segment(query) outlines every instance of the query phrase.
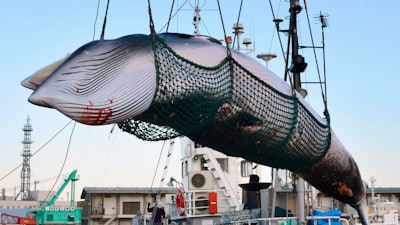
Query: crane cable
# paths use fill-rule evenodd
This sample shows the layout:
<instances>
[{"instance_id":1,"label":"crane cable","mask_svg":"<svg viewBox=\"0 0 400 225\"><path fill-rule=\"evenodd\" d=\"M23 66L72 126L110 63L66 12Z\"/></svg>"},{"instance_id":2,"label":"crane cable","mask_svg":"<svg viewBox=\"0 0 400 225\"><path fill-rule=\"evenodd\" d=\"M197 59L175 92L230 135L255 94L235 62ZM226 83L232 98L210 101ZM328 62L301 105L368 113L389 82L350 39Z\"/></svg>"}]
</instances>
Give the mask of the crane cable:
<instances>
[{"instance_id":1,"label":"crane cable","mask_svg":"<svg viewBox=\"0 0 400 225\"><path fill-rule=\"evenodd\" d=\"M96 14L94 23L93 28L93 33L92 40L94 40L96 31L96 25L98 17L99 10L100 4L100 0L98 0Z\"/></svg>"},{"instance_id":2,"label":"crane cable","mask_svg":"<svg viewBox=\"0 0 400 225\"><path fill-rule=\"evenodd\" d=\"M166 32L170 31L169 30L169 26L172 18L172 13L175 1L176 0L173 0L172 3L169 15L169 18L167 24Z\"/></svg>"},{"instance_id":3,"label":"crane cable","mask_svg":"<svg viewBox=\"0 0 400 225\"><path fill-rule=\"evenodd\" d=\"M151 196L151 193L153 188L155 179L158 169L158 168L160 164L161 158L165 144L166 144L167 140L165 140L162 145L160 154L157 162L155 171L153 177L148 194L146 198L146 203L150 203L149 202ZM155 214L154 211L155 208L154 207L151 220L153 223ZM143 210L143 215L145 215L147 210L147 207L144 207Z\"/></svg>"},{"instance_id":4,"label":"crane cable","mask_svg":"<svg viewBox=\"0 0 400 225\"><path fill-rule=\"evenodd\" d=\"M70 148L72 137L73 134L75 129L76 124L75 120L74 123L69 139L65 155L64 160L61 167L56 179L48 193L41 204L42 207L46 202L46 201L50 195L59 179L63 170L67 160Z\"/></svg>"},{"instance_id":5,"label":"crane cable","mask_svg":"<svg viewBox=\"0 0 400 225\"><path fill-rule=\"evenodd\" d=\"M151 33L151 35L154 39L155 38L156 32L155 33L154 23L152 15L151 5L150 0L147 0L148 4L148 9L149 21L149 25ZM154 41L153 44L153 48L155 47L154 45Z\"/></svg>"},{"instance_id":6,"label":"crane cable","mask_svg":"<svg viewBox=\"0 0 400 225\"><path fill-rule=\"evenodd\" d=\"M108 0L107 3L106 10L103 23L101 36L100 37L101 40L104 40L105 31L107 20L108 11L109 7L110 0Z\"/></svg>"},{"instance_id":7,"label":"crane cable","mask_svg":"<svg viewBox=\"0 0 400 225\"><path fill-rule=\"evenodd\" d=\"M169 31L169 27L170 23L172 20L183 7L189 0L186 0L185 2L181 4L181 5L172 16L172 12L174 4L174 3L172 4L169 17L168 22L158 31L160 32L166 27L167 27L166 30L167 33Z\"/></svg>"},{"instance_id":8,"label":"crane cable","mask_svg":"<svg viewBox=\"0 0 400 225\"><path fill-rule=\"evenodd\" d=\"M100 40L104 40L105 31L107 20L108 11L109 7L110 0L108 0L107 3L106 10L103 22L102 31L100 36ZM98 0L97 6L95 19L93 27L93 35L92 40L94 40L96 31L96 25L98 17L99 10L100 6L100 0Z\"/></svg>"},{"instance_id":9,"label":"crane cable","mask_svg":"<svg viewBox=\"0 0 400 225\"><path fill-rule=\"evenodd\" d=\"M220 2L221 1L217 0L218 8L221 22L224 35L224 40L227 40L227 38L224 22L222 14L221 5L220 7ZM231 58L231 51L228 45L226 45L227 53L228 57Z\"/></svg>"},{"instance_id":10,"label":"crane cable","mask_svg":"<svg viewBox=\"0 0 400 225\"><path fill-rule=\"evenodd\" d=\"M239 24L241 12L242 10L243 0L241 0L238 14L237 21L234 28L235 30L235 32L237 28ZM232 48L234 49L235 44L237 36L238 35L237 32L236 31L233 39L233 43L232 47L233 46ZM239 50L239 45L238 48Z\"/></svg>"},{"instance_id":11,"label":"crane cable","mask_svg":"<svg viewBox=\"0 0 400 225\"><path fill-rule=\"evenodd\" d=\"M286 66L285 64L284 80L287 81L287 77L289 76L289 81L292 87L293 87L291 76L288 69L288 57L286 57L285 51L283 45L281 35L280 36L279 22L277 22L277 21L274 10L272 5L272 1L270 0L269 1L270 7L273 18L274 23L275 21L275 26L277 33L279 41L280 46L284 59ZM290 41L290 37L289 40L287 41Z\"/></svg>"}]
</instances>

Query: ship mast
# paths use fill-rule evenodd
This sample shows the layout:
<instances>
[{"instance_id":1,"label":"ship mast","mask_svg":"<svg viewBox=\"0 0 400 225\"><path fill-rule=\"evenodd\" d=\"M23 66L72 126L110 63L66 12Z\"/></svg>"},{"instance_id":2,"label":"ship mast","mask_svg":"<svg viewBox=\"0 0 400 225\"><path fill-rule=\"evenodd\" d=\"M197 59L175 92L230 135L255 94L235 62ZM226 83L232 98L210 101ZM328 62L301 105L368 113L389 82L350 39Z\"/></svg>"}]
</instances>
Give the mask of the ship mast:
<instances>
[{"instance_id":1,"label":"ship mast","mask_svg":"<svg viewBox=\"0 0 400 225\"><path fill-rule=\"evenodd\" d=\"M297 28L297 14L301 12L302 8L299 4L299 0L291 0L290 13L290 21L289 34L292 40L291 42L292 52L292 63L289 69L291 73L292 71L293 77L293 88L299 92L303 97L305 97L307 93L306 92L301 86L301 80L300 73L304 72L307 66L307 63L305 63L304 57L300 56L298 52L299 47L298 43Z\"/></svg>"},{"instance_id":2,"label":"ship mast","mask_svg":"<svg viewBox=\"0 0 400 225\"><path fill-rule=\"evenodd\" d=\"M292 61L291 65L289 69L293 76L293 88L300 93L303 98L307 96L307 91L301 88L301 78L300 74L306 69L307 65L305 62L304 57L298 54L299 46L297 32L297 14L301 12L302 8L299 4L299 0L290 0L290 14L289 37L291 38L292 56ZM305 222L305 211L304 207L305 203L304 197L305 189L305 183L303 178L297 179L297 183L296 187L297 195L298 215L300 224Z\"/></svg>"}]
</instances>

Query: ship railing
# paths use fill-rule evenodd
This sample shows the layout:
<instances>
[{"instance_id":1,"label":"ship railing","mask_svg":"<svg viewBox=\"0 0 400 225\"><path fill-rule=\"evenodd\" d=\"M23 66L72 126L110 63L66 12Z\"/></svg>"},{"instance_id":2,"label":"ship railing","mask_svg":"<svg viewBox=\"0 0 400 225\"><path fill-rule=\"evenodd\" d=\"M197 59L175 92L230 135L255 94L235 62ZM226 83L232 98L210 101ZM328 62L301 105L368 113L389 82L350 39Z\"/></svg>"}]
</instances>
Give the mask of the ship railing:
<instances>
[{"instance_id":1,"label":"ship railing","mask_svg":"<svg viewBox=\"0 0 400 225\"><path fill-rule=\"evenodd\" d=\"M229 223L228 224L247 225L257 224L270 225L293 225L295 224L290 221L296 221L297 224L297 217L275 217L273 218L257 218L244 220L232 221Z\"/></svg>"},{"instance_id":2,"label":"ship railing","mask_svg":"<svg viewBox=\"0 0 400 225\"><path fill-rule=\"evenodd\" d=\"M193 216L200 215L204 215L209 213L209 193L212 190L194 190L192 191L188 191L184 193L186 214L189 215ZM217 203L218 213L222 213L227 212L234 210L234 207L229 204L229 198L224 196L223 192L226 190L220 189L215 189L211 192L217 192Z\"/></svg>"},{"instance_id":3,"label":"ship railing","mask_svg":"<svg viewBox=\"0 0 400 225\"><path fill-rule=\"evenodd\" d=\"M330 225L332 224L332 220L334 220L334 223L337 224L340 222L338 221L342 218L339 216L310 216L306 217L306 220L309 221L313 221L313 225L317 225L318 224L318 220L323 220L327 221L327 224ZM324 224L326 224L325 222Z\"/></svg>"},{"instance_id":4,"label":"ship railing","mask_svg":"<svg viewBox=\"0 0 400 225\"><path fill-rule=\"evenodd\" d=\"M243 220L231 221L228 223L223 223L226 224L249 225L255 224L268 225L297 225L298 223L298 217L275 217L273 218L258 218ZM330 225L334 224L338 224L341 217L339 216L309 216L305 218L308 221L312 221L312 225L317 225L319 220L324 220L324 224Z\"/></svg>"}]
</instances>

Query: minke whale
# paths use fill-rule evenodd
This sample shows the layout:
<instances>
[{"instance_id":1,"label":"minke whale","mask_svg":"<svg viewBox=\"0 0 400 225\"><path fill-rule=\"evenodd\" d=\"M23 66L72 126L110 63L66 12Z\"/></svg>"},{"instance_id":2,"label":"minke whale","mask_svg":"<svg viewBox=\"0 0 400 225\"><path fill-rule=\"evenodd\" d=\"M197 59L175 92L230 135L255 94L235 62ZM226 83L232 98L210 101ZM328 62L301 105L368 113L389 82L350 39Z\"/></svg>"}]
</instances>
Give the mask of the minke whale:
<instances>
[{"instance_id":1,"label":"minke whale","mask_svg":"<svg viewBox=\"0 0 400 225\"><path fill-rule=\"evenodd\" d=\"M22 85L34 91L27 101L40 106L54 108L75 121L90 125L118 124L122 130L136 134L147 124L159 131L158 127L172 130L177 134L186 136L199 143L231 156L238 156L253 162L273 167L291 170L322 192L355 208L358 212L363 224L368 224L366 209L364 203L366 192L357 164L330 127L329 114L324 118L318 115L306 101L284 81L254 59L234 50L229 50L224 46L204 38L181 34L165 33L154 36L141 34L129 35L113 40L97 40L84 45L66 58L36 73L22 81ZM145 130L139 138L150 139L151 130Z\"/></svg>"}]
</instances>

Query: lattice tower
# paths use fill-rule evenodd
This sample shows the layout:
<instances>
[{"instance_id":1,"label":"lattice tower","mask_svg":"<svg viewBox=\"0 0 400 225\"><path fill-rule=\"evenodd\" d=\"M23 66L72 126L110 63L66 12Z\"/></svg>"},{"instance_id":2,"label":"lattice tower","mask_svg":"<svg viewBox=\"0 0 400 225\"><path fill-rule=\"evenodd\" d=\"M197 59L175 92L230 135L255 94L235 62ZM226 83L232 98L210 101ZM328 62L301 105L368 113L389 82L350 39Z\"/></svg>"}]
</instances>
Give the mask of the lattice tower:
<instances>
[{"instance_id":1,"label":"lattice tower","mask_svg":"<svg viewBox=\"0 0 400 225\"><path fill-rule=\"evenodd\" d=\"M23 164L21 172L21 189L16 198L21 195L21 200L33 200L33 197L30 190L30 178L31 172L30 168L31 146L32 142L31 137L32 127L30 123L30 120L29 115L26 120L26 123L22 129L24 133L24 138L22 142L23 146L23 151L22 155L23 159Z\"/></svg>"}]
</instances>

